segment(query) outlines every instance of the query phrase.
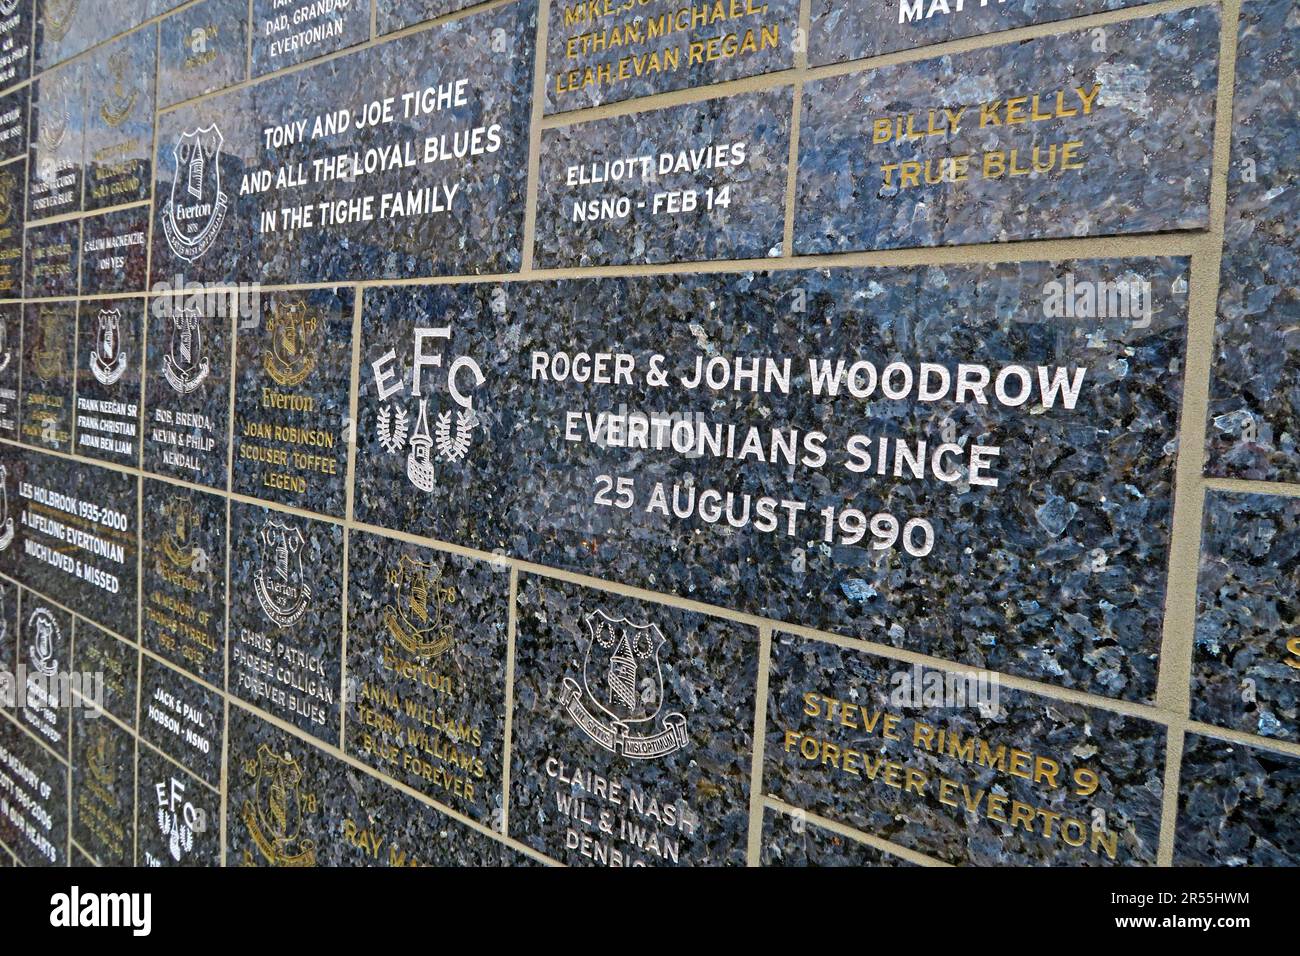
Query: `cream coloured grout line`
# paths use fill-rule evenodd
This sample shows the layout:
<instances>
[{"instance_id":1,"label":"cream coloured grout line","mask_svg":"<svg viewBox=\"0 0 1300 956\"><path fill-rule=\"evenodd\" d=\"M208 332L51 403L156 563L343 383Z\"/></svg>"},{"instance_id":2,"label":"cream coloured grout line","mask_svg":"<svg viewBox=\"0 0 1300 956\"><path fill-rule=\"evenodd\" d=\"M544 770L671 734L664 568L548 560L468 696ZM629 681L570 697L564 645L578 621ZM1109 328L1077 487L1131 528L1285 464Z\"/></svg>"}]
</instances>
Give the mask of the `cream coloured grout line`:
<instances>
[{"instance_id":1,"label":"cream coloured grout line","mask_svg":"<svg viewBox=\"0 0 1300 956\"><path fill-rule=\"evenodd\" d=\"M252 70L252 54L253 38L256 27L254 15L254 0L248 0L248 18L246 22L246 40L244 82L251 81L253 75ZM155 117L161 114L162 110L157 108L157 102ZM157 124L155 120L155 129Z\"/></svg>"},{"instance_id":2,"label":"cream coloured grout line","mask_svg":"<svg viewBox=\"0 0 1300 956\"><path fill-rule=\"evenodd\" d=\"M506 661L505 666L505 686L504 690L505 714L502 739L502 786L501 793L502 807L500 832L504 837L509 835L509 820L514 698L515 664L516 660L515 645L518 631L517 620L518 568L509 566Z\"/></svg>"},{"instance_id":3,"label":"cream coloured grout line","mask_svg":"<svg viewBox=\"0 0 1300 956\"><path fill-rule=\"evenodd\" d=\"M536 10L537 26L534 38L534 67L532 93L530 108L529 136L526 167L527 171L523 226L520 240L521 244L520 272L525 274L533 271L537 209L540 175L540 159L542 132L541 123L544 111L546 83L546 44L548 35L550 0L537 0Z\"/></svg>"},{"instance_id":4,"label":"cream coloured grout line","mask_svg":"<svg viewBox=\"0 0 1300 956\"><path fill-rule=\"evenodd\" d=\"M798 172L797 167L801 122L803 83L794 83L792 91L792 100L788 138L786 181L783 210L784 216L780 250L783 258L794 257L794 229L796 210ZM798 8L798 22L795 38L797 45L793 52L793 61L796 72L806 69L811 0L800 0Z\"/></svg>"},{"instance_id":5,"label":"cream coloured grout line","mask_svg":"<svg viewBox=\"0 0 1300 956\"><path fill-rule=\"evenodd\" d=\"M29 738L39 744L43 750L62 764L66 770L70 766L70 746L69 750L69 757L64 757L51 747L48 741L38 735L27 726L19 716L18 708L15 707L14 711L0 710L0 716L6 718Z\"/></svg>"},{"instance_id":6,"label":"cream coloured grout line","mask_svg":"<svg viewBox=\"0 0 1300 956\"><path fill-rule=\"evenodd\" d=\"M378 0L369 0L370 16L370 40L375 40L379 37L378 29L377 16Z\"/></svg>"},{"instance_id":7,"label":"cream coloured grout line","mask_svg":"<svg viewBox=\"0 0 1300 956\"><path fill-rule=\"evenodd\" d=\"M795 806L775 797L767 796L765 800L766 806L789 818L800 819L853 841L890 854L918 866L937 868L953 868L953 865L900 845L866 831L856 829L834 820Z\"/></svg>"},{"instance_id":8,"label":"cream coloured grout line","mask_svg":"<svg viewBox=\"0 0 1300 956\"><path fill-rule=\"evenodd\" d=\"M81 221L123 211L151 207L152 199L144 199L91 210L78 210L38 219L25 218L24 223L24 228L38 228L76 221ZM152 195L153 184L150 186Z\"/></svg>"},{"instance_id":9,"label":"cream coloured grout line","mask_svg":"<svg viewBox=\"0 0 1300 956\"><path fill-rule=\"evenodd\" d=\"M1166 752L1162 783L1161 819L1156 856L1156 865L1164 867L1172 866L1174 857L1178 807L1181 788L1181 758L1184 745L1184 728L1170 726L1166 733Z\"/></svg>"},{"instance_id":10,"label":"cream coloured grout line","mask_svg":"<svg viewBox=\"0 0 1300 956\"><path fill-rule=\"evenodd\" d=\"M70 846L80 852L93 866L97 868L103 866L100 862L82 846L69 836ZM71 787L68 788L71 792ZM71 852L69 856L71 859ZM69 830L71 829L69 825Z\"/></svg>"},{"instance_id":11,"label":"cream coloured grout line","mask_svg":"<svg viewBox=\"0 0 1300 956\"><path fill-rule=\"evenodd\" d=\"M770 668L770 654L772 631L771 627L761 627L757 629L755 709L751 733L749 797L750 801L746 859L747 867L761 866L761 857L763 818L763 780L765 749L766 715Z\"/></svg>"},{"instance_id":12,"label":"cream coloured grout line","mask_svg":"<svg viewBox=\"0 0 1300 956\"><path fill-rule=\"evenodd\" d=\"M205 780L193 769L184 765L181 761L173 757L151 742L147 740L141 735L137 735L138 745L149 748L154 754L182 771L205 789L220 798L221 792L218 787Z\"/></svg>"},{"instance_id":13,"label":"cream coloured grout line","mask_svg":"<svg viewBox=\"0 0 1300 956\"><path fill-rule=\"evenodd\" d=\"M1264 494L1283 497L1300 497L1300 483L1286 482L1270 482L1254 480L1206 477L1202 480L1207 491L1231 492L1241 494Z\"/></svg>"}]
</instances>

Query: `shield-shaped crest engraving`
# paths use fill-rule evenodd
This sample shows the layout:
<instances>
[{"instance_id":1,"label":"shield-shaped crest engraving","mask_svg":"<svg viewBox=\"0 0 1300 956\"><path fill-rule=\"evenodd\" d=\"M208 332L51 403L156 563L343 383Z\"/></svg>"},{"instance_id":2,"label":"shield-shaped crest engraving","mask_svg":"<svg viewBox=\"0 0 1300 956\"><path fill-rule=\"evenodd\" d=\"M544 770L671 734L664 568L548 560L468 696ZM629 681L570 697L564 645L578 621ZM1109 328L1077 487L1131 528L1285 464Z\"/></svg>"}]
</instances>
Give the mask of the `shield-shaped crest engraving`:
<instances>
[{"instance_id":1,"label":"shield-shaped crest engraving","mask_svg":"<svg viewBox=\"0 0 1300 956\"><path fill-rule=\"evenodd\" d=\"M267 322L268 346L263 353L263 366L268 375L281 387L293 387L304 381L314 368L316 341L321 322L314 309L310 308L300 297L278 299L273 305Z\"/></svg>"},{"instance_id":2,"label":"shield-shaped crest engraving","mask_svg":"<svg viewBox=\"0 0 1300 956\"><path fill-rule=\"evenodd\" d=\"M163 358L164 376L177 392L184 394L194 391L207 377L210 367L204 347L204 339L201 318L196 310L190 309L172 314L172 333L169 353Z\"/></svg>"},{"instance_id":3,"label":"shield-shaped crest engraving","mask_svg":"<svg viewBox=\"0 0 1300 956\"><path fill-rule=\"evenodd\" d=\"M63 331L61 327L61 318L58 313L51 309L41 308L39 317L41 342L33 354L33 368L40 380L47 381L57 378L63 374L64 366L64 350Z\"/></svg>"},{"instance_id":4,"label":"shield-shaped crest engraving","mask_svg":"<svg viewBox=\"0 0 1300 956\"><path fill-rule=\"evenodd\" d=\"M58 624L50 610L44 607L37 607L29 619L28 628L33 640L29 647L31 665L42 674L52 675L57 668L56 650L55 644L61 634Z\"/></svg>"},{"instance_id":5,"label":"shield-shaped crest engraving","mask_svg":"<svg viewBox=\"0 0 1300 956\"><path fill-rule=\"evenodd\" d=\"M264 831L277 844L283 846L296 838L301 827L302 811L299 799L299 785L302 779L302 770L292 755L275 753L264 743L258 751L257 807L258 817Z\"/></svg>"},{"instance_id":6,"label":"shield-shaped crest engraving","mask_svg":"<svg viewBox=\"0 0 1300 956\"><path fill-rule=\"evenodd\" d=\"M116 309L98 311L95 344L91 359L91 370L97 380L106 385L113 384L121 377L126 367L126 356L121 345L121 311Z\"/></svg>"},{"instance_id":7,"label":"shield-shaped crest engraving","mask_svg":"<svg viewBox=\"0 0 1300 956\"><path fill-rule=\"evenodd\" d=\"M255 576L255 590L264 611L271 621L282 627L294 624L303 616L312 592L304 577L302 563L302 552L306 543L301 531L277 518L269 518L258 535L261 551L261 566Z\"/></svg>"},{"instance_id":8,"label":"shield-shaped crest engraving","mask_svg":"<svg viewBox=\"0 0 1300 956\"><path fill-rule=\"evenodd\" d=\"M665 639L656 624L635 624L623 617L613 618L600 609L587 613L584 619L590 633L583 669L584 686L589 697L607 714L616 721L627 724L651 721L658 715L663 703L663 683L659 654Z\"/></svg>"},{"instance_id":9,"label":"shield-shaped crest engraving","mask_svg":"<svg viewBox=\"0 0 1300 956\"><path fill-rule=\"evenodd\" d=\"M173 253L187 261L195 261L210 248L224 220L228 199L221 189L219 160L224 139L219 127L212 125L182 132L173 148L174 169L170 197L162 212L164 232Z\"/></svg>"}]
</instances>

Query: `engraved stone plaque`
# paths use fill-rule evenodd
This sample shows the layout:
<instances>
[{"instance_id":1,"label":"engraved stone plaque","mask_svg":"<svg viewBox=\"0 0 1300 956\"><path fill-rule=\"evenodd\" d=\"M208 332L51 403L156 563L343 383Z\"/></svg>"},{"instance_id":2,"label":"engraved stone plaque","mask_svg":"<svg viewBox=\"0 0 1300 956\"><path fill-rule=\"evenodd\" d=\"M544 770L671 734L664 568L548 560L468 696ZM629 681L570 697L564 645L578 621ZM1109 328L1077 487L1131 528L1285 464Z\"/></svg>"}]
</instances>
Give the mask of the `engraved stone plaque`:
<instances>
[{"instance_id":1,"label":"engraved stone plaque","mask_svg":"<svg viewBox=\"0 0 1300 956\"><path fill-rule=\"evenodd\" d=\"M73 638L73 619L69 613L41 595L24 588L20 592L20 626L18 636L18 660L23 678L23 703L17 709L19 720L50 749L64 759L68 757L69 720L72 708L69 701L62 696L59 674L68 670Z\"/></svg>"},{"instance_id":2,"label":"engraved stone plaque","mask_svg":"<svg viewBox=\"0 0 1300 956\"><path fill-rule=\"evenodd\" d=\"M369 39L370 31L370 4L364 0L334 0L324 3L314 0L252 0L252 73L255 77L343 49Z\"/></svg>"},{"instance_id":3,"label":"engraved stone plaque","mask_svg":"<svg viewBox=\"0 0 1300 956\"><path fill-rule=\"evenodd\" d=\"M131 866L134 854L135 820L135 739L133 734L104 717L92 718L79 711L73 716L73 746L71 767L72 807L72 838L102 866Z\"/></svg>"},{"instance_id":4,"label":"engraved stone plaque","mask_svg":"<svg viewBox=\"0 0 1300 956\"><path fill-rule=\"evenodd\" d=\"M75 449L80 455L133 466L138 465L140 455L142 335L145 299L82 300L78 319L75 430Z\"/></svg>"},{"instance_id":5,"label":"engraved stone plaque","mask_svg":"<svg viewBox=\"0 0 1300 956\"><path fill-rule=\"evenodd\" d=\"M148 199L152 180L151 163L155 100L155 63L157 43L156 28L151 26L109 43L95 51L85 67L97 80L88 87L84 146L85 210L98 209Z\"/></svg>"},{"instance_id":6,"label":"engraved stone plaque","mask_svg":"<svg viewBox=\"0 0 1300 956\"><path fill-rule=\"evenodd\" d=\"M0 299L20 299L23 294L24 270L24 200L26 169L27 165L24 159L0 167Z\"/></svg>"},{"instance_id":7,"label":"engraved stone plaque","mask_svg":"<svg viewBox=\"0 0 1300 956\"><path fill-rule=\"evenodd\" d=\"M137 207L88 217L82 221L80 256L81 264L81 295L94 295L121 292L144 291L146 279L147 237L149 225L147 207Z\"/></svg>"},{"instance_id":8,"label":"engraved stone plaque","mask_svg":"<svg viewBox=\"0 0 1300 956\"><path fill-rule=\"evenodd\" d=\"M73 402L77 308L75 301L26 304L24 308L23 360L20 396L22 440L28 444L63 451L72 450Z\"/></svg>"},{"instance_id":9,"label":"engraved stone plaque","mask_svg":"<svg viewBox=\"0 0 1300 956\"><path fill-rule=\"evenodd\" d=\"M25 291L28 298L75 296L78 291L80 243L80 221L70 220L26 229L23 240L25 248Z\"/></svg>"},{"instance_id":10,"label":"engraved stone plaque","mask_svg":"<svg viewBox=\"0 0 1300 956\"><path fill-rule=\"evenodd\" d=\"M73 651L73 670L97 675L101 708L129 727L135 727L139 665L139 653L136 645L123 640L87 621L78 619L75 624Z\"/></svg>"},{"instance_id":11,"label":"engraved stone plaque","mask_svg":"<svg viewBox=\"0 0 1300 956\"><path fill-rule=\"evenodd\" d=\"M28 179L27 219L31 221L78 211L82 208L83 150L86 121L84 63L79 61L44 74L32 84L31 104L30 167Z\"/></svg>"},{"instance_id":12,"label":"engraved stone plaque","mask_svg":"<svg viewBox=\"0 0 1300 956\"><path fill-rule=\"evenodd\" d=\"M157 748L213 786L220 784L224 718L222 696L145 654L141 660L140 738Z\"/></svg>"},{"instance_id":13,"label":"engraved stone plaque","mask_svg":"<svg viewBox=\"0 0 1300 956\"><path fill-rule=\"evenodd\" d=\"M0 437L12 440L19 440L19 381L22 358L21 346L23 306L17 303L0 304Z\"/></svg>"},{"instance_id":14,"label":"engraved stone plaque","mask_svg":"<svg viewBox=\"0 0 1300 956\"><path fill-rule=\"evenodd\" d=\"M136 865L152 867L211 867L221 864L221 801L217 792L142 741L139 745L137 778L138 822Z\"/></svg>"},{"instance_id":15,"label":"engraved stone plaque","mask_svg":"<svg viewBox=\"0 0 1300 956\"><path fill-rule=\"evenodd\" d=\"M246 79L248 8L246 0L205 0L187 7L161 21L160 29L158 98L160 105L166 106L225 88Z\"/></svg>"},{"instance_id":16,"label":"engraved stone plaque","mask_svg":"<svg viewBox=\"0 0 1300 956\"><path fill-rule=\"evenodd\" d=\"M6 795L7 813L0 816L0 839L24 866L66 866L68 861L68 815L67 811L68 773L66 765L9 722L7 718L0 716L0 792Z\"/></svg>"}]
</instances>

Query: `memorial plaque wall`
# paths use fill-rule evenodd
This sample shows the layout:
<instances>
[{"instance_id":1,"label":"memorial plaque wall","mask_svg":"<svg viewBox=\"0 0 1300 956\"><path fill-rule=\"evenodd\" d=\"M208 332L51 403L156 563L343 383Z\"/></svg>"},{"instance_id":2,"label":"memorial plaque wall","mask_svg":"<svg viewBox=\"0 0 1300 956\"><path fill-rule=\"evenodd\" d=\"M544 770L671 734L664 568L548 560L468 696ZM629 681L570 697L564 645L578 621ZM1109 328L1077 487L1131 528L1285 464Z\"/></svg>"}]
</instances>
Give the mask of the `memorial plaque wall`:
<instances>
[{"instance_id":1,"label":"memorial plaque wall","mask_svg":"<svg viewBox=\"0 0 1300 956\"><path fill-rule=\"evenodd\" d=\"M1300 1L732 0L708 4L510 0L15 0L0 3L0 865L1156 866L1300 864L1300 360L1296 183L1300 178Z\"/></svg>"}]
</instances>

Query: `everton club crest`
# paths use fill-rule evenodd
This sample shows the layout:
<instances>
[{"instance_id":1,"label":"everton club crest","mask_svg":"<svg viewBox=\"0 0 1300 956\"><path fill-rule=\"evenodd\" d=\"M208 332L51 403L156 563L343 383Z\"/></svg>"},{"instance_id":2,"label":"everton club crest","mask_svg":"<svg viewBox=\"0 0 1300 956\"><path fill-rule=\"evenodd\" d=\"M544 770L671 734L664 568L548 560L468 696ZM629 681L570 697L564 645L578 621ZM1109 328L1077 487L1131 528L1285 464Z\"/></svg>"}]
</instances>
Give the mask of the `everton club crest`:
<instances>
[{"instance_id":1,"label":"everton club crest","mask_svg":"<svg viewBox=\"0 0 1300 956\"><path fill-rule=\"evenodd\" d=\"M52 612L47 607L38 607L33 611L28 623L28 631L34 636L29 649L31 665L43 675L52 676L57 668L56 645L60 638L60 628Z\"/></svg>"},{"instance_id":2,"label":"everton club crest","mask_svg":"<svg viewBox=\"0 0 1300 956\"><path fill-rule=\"evenodd\" d=\"M267 374L280 386L290 388L301 384L314 369L317 334L321 325L320 317L299 297L277 299L273 304L267 324L267 333L270 337L269 346L263 350L263 367Z\"/></svg>"},{"instance_id":3,"label":"everton club crest","mask_svg":"<svg viewBox=\"0 0 1300 956\"><path fill-rule=\"evenodd\" d=\"M99 112L101 117L109 127L114 128L121 125L130 115L138 98L138 91L132 87L130 73L132 63L129 51L121 50L108 57L108 73L112 81L108 94L100 104Z\"/></svg>"},{"instance_id":4,"label":"everton club crest","mask_svg":"<svg viewBox=\"0 0 1300 956\"><path fill-rule=\"evenodd\" d=\"M666 640L656 624L636 624L623 617L615 618L598 609L583 617L590 634L584 661L582 687L572 677L565 678L560 701L581 731L606 750L634 759L650 759L669 755L687 744L686 719L680 712L659 717L663 706L663 678L658 654Z\"/></svg>"},{"instance_id":5,"label":"everton club crest","mask_svg":"<svg viewBox=\"0 0 1300 956\"><path fill-rule=\"evenodd\" d=\"M200 386L209 374L210 364L204 348L201 320L198 310L189 309L173 313L171 317L173 326L169 352L163 359L163 373L168 382L179 394L187 394Z\"/></svg>"},{"instance_id":6,"label":"everton club crest","mask_svg":"<svg viewBox=\"0 0 1300 956\"><path fill-rule=\"evenodd\" d=\"M5 551L14 539L14 522L12 517L9 513L7 497L7 467L0 463L0 552Z\"/></svg>"},{"instance_id":7,"label":"everton club crest","mask_svg":"<svg viewBox=\"0 0 1300 956\"><path fill-rule=\"evenodd\" d=\"M452 623L444 618L445 609L456 601L457 593L454 587L443 582L440 568L431 563L418 562L404 553L397 568L387 573L388 583L396 592L392 601L383 610L383 620L388 630L403 648L417 657L435 657L445 652L451 645L454 631Z\"/></svg>"},{"instance_id":8,"label":"everton club crest","mask_svg":"<svg viewBox=\"0 0 1300 956\"><path fill-rule=\"evenodd\" d=\"M42 308L39 317L41 341L33 354L33 367L38 377L45 382L59 377L64 373L64 348L61 316L55 310Z\"/></svg>"},{"instance_id":9,"label":"everton club crest","mask_svg":"<svg viewBox=\"0 0 1300 956\"><path fill-rule=\"evenodd\" d=\"M97 721L92 724L91 740L85 754L85 764L91 778L100 786L108 790L114 786L117 776L117 746L104 722Z\"/></svg>"},{"instance_id":10,"label":"everton club crest","mask_svg":"<svg viewBox=\"0 0 1300 956\"><path fill-rule=\"evenodd\" d=\"M168 500L163 506L162 510L166 523L160 544L163 553L172 566L181 571L190 571L198 558L200 549L193 543L193 535L198 523L198 518L192 501L186 497L177 496Z\"/></svg>"},{"instance_id":11,"label":"everton club crest","mask_svg":"<svg viewBox=\"0 0 1300 956\"><path fill-rule=\"evenodd\" d=\"M11 360L11 350L8 343L7 325L0 319L0 372L5 371L9 365Z\"/></svg>"},{"instance_id":12,"label":"everton club crest","mask_svg":"<svg viewBox=\"0 0 1300 956\"><path fill-rule=\"evenodd\" d=\"M268 518L258 535L262 550L262 565L255 573L255 591L264 612L272 622L282 627L291 626L302 618L311 598L311 589L304 579L302 564L302 552L305 546L305 540L300 530L288 525L277 517Z\"/></svg>"},{"instance_id":13,"label":"everton club crest","mask_svg":"<svg viewBox=\"0 0 1300 956\"><path fill-rule=\"evenodd\" d=\"M173 148L174 170L171 194L162 211L163 231L171 249L179 258L192 262L204 255L214 242L224 220L228 205L228 196L221 190L219 158L224 137L216 124L182 132Z\"/></svg>"},{"instance_id":14,"label":"everton club crest","mask_svg":"<svg viewBox=\"0 0 1300 956\"><path fill-rule=\"evenodd\" d=\"M17 182L13 173L6 171L0 171L0 226L8 224L14 211L13 195Z\"/></svg>"},{"instance_id":15,"label":"everton club crest","mask_svg":"<svg viewBox=\"0 0 1300 956\"><path fill-rule=\"evenodd\" d=\"M318 805L315 793L301 793L301 785L304 774L297 760L290 753L276 754L264 742L259 748L256 760L245 761L245 773L255 780L255 798L244 803L241 815L255 846L267 863L273 866L307 867L316 866L316 850L314 841L300 837L303 814L315 812ZM251 851L244 851L244 865L256 865Z\"/></svg>"},{"instance_id":16,"label":"everton club crest","mask_svg":"<svg viewBox=\"0 0 1300 956\"><path fill-rule=\"evenodd\" d=\"M55 42L61 41L67 34L73 24L74 17L79 6L80 0L46 0L43 9L43 17L46 37Z\"/></svg>"},{"instance_id":17,"label":"everton club crest","mask_svg":"<svg viewBox=\"0 0 1300 956\"><path fill-rule=\"evenodd\" d=\"M92 373L99 382L105 385L111 385L118 381L126 369L127 357L122 347L121 330L121 312L117 309L106 310L100 309L96 321L95 346L90 362Z\"/></svg>"}]
</instances>

